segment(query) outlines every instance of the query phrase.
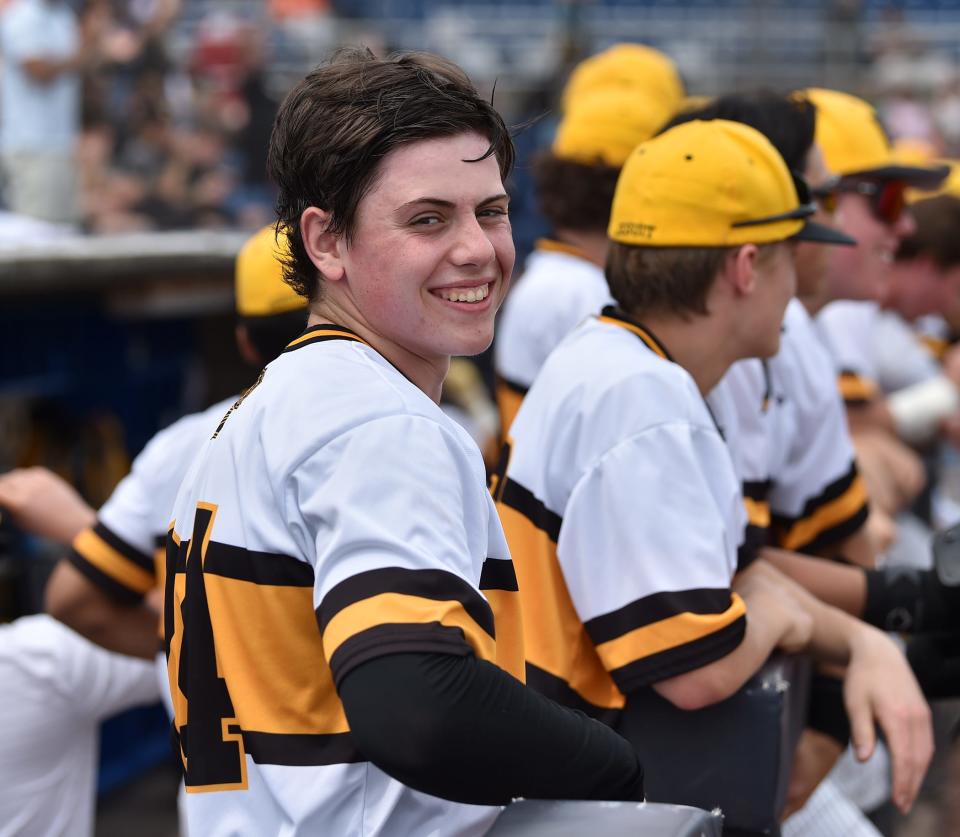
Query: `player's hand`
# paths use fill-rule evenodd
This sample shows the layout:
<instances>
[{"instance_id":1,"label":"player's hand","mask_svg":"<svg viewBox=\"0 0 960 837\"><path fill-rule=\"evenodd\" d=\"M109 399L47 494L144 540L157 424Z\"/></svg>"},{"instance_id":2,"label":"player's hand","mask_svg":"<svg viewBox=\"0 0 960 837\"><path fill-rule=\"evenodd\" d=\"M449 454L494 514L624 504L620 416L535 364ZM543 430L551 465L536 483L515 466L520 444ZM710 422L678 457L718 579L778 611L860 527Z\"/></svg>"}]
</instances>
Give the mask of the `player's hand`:
<instances>
[{"instance_id":1,"label":"player's hand","mask_svg":"<svg viewBox=\"0 0 960 837\"><path fill-rule=\"evenodd\" d=\"M821 732L807 728L802 733L794 757L785 806L781 819L784 820L804 806L816 788L830 771L845 749L833 738Z\"/></svg>"},{"instance_id":2,"label":"player's hand","mask_svg":"<svg viewBox=\"0 0 960 837\"><path fill-rule=\"evenodd\" d=\"M20 528L27 532L51 539L68 546L77 534L94 523L96 518L95 512L65 480L43 467L19 468L0 475L0 511L7 516Z\"/></svg>"},{"instance_id":3,"label":"player's hand","mask_svg":"<svg viewBox=\"0 0 960 837\"><path fill-rule=\"evenodd\" d=\"M776 613L782 621L777 648L788 654L801 653L807 649L813 635L814 623L812 615L795 597L789 584L785 584L784 576L766 561L761 559L755 561L746 569L735 576L732 588L747 602L764 598L770 600L769 612Z\"/></svg>"},{"instance_id":4,"label":"player's hand","mask_svg":"<svg viewBox=\"0 0 960 837\"><path fill-rule=\"evenodd\" d=\"M850 722L853 747L858 759L865 762L873 753L876 740L875 723L879 723L885 734L891 757L893 773L892 800L904 814L912 807L933 754L934 747L930 709L901 651L885 634L864 624L854 643L844 683L844 699Z\"/></svg>"}]
</instances>

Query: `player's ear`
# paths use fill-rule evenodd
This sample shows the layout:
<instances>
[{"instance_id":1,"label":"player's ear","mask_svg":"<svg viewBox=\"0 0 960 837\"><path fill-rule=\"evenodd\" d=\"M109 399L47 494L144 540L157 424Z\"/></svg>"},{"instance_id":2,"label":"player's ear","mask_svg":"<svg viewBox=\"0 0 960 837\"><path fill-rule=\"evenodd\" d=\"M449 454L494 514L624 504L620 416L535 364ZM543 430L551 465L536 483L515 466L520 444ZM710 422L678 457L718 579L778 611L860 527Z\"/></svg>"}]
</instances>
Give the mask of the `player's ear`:
<instances>
[{"instance_id":1,"label":"player's ear","mask_svg":"<svg viewBox=\"0 0 960 837\"><path fill-rule=\"evenodd\" d=\"M755 288L757 280L757 263L760 249L754 244L745 244L735 249L730 255L727 274L737 296L746 296L752 294Z\"/></svg>"},{"instance_id":2,"label":"player's ear","mask_svg":"<svg viewBox=\"0 0 960 837\"><path fill-rule=\"evenodd\" d=\"M326 281L337 281L343 278L345 268L342 259L344 241L343 237L329 231L330 212L314 207L308 207L301 215L300 224L302 240L308 256Z\"/></svg>"}]
</instances>

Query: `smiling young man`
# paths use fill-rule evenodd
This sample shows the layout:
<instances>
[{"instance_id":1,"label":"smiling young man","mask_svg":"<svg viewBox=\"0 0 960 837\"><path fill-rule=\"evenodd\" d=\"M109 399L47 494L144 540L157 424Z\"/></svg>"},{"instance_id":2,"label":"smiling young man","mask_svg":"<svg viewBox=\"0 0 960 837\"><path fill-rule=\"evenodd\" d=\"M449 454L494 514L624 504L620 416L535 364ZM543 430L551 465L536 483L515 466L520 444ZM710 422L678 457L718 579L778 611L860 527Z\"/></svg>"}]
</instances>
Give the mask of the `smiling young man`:
<instances>
[{"instance_id":1,"label":"smiling young man","mask_svg":"<svg viewBox=\"0 0 960 837\"><path fill-rule=\"evenodd\" d=\"M285 99L274 128L268 165L279 187L278 213L292 245L285 278L311 303L308 327L264 373L213 434L179 492L169 541L165 616L175 728L185 771L190 829L199 834L481 834L511 797L642 799L642 772L633 748L602 725L558 706L525 687L516 577L475 444L436 405L451 354L482 352L492 340L494 316L509 283L514 256L503 181L513 161L513 146L503 120L456 66L434 56L414 55L378 60L365 51L348 51L309 75Z\"/></svg>"}]
</instances>

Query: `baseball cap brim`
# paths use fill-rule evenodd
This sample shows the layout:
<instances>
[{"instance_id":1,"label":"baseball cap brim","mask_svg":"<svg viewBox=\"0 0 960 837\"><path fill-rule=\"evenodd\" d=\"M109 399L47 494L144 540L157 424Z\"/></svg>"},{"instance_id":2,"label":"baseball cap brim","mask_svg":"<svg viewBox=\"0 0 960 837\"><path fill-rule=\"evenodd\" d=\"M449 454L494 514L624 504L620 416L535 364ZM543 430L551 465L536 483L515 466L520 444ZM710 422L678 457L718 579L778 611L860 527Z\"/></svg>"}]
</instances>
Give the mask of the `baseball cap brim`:
<instances>
[{"instance_id":1,"label":"baseball cap brim","mask_svg":"<svg viewBox=\"0 0 960 837\"><path fill-rule=\"evenodd\" d=\"M932 190L940 186L949 174L950 169L948 165L916 166L894 164L859 171L845 172L843 176L849 178L855 178L859 177L884 180L895 180L904 182L906 185L921 189Z\"/></svg>"},{"instance_id":2,"label":"baseball cap brim","mask_svg":"<svg viewBox=\"0 0 960 837\"><path fill-rule=\"evenodd\" d=\"M845 246L856 246L857 240L836 229L813 221L807 220L799 232L791 237L795 240Z\"/></svg>"}]
</instances>

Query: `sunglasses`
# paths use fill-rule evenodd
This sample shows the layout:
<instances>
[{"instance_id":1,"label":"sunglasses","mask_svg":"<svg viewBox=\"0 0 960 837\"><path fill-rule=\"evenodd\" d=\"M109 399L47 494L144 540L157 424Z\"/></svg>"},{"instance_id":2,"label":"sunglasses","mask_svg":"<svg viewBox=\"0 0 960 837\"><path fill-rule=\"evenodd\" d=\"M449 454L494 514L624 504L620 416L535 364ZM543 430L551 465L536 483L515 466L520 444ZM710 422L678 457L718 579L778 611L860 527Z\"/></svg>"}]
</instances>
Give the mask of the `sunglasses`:
<instances>
[{"instance_id":1,"label":"sunglasses","mask_svg":"<svg viewBox=\"0 0 960 837\"><path fill-rule=\"evenodd\" d=\"M877 220L890 225L897 223L902 216L907 206L906 195L906 185L903 181L895 180L872 180L852 178L842 178L837 187L837 191L862 195L868 200L872 213Z\"/></svg>"},{"instance_id":2,"label":"sunglasses","mask_svg":"<svg viewBox=\"0 0 960 837\"><path fill-rule=\"evenodd\" d=\"M810 194L822 211L831 216L835 215L838 207L838 201L840 177L833 177L816 187L810 186Z\"/></svg>"}]
</instances>

